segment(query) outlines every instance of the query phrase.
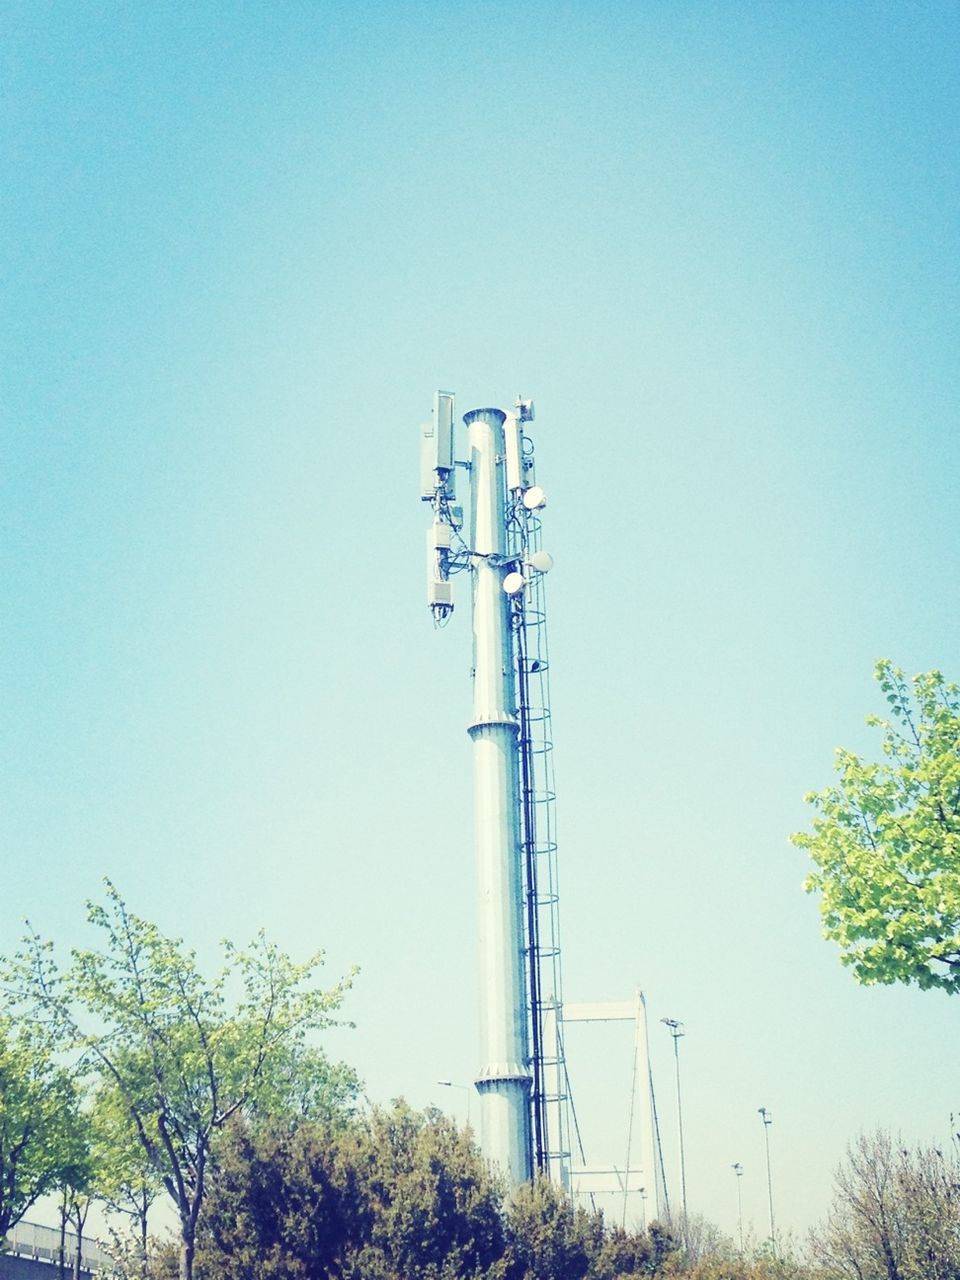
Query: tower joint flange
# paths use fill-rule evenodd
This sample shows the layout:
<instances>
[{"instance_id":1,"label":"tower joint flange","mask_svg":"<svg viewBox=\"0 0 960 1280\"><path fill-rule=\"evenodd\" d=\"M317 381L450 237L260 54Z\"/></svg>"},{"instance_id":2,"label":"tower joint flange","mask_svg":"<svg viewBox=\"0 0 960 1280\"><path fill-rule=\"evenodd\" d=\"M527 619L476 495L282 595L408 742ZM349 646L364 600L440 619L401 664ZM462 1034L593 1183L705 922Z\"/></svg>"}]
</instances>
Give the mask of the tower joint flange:
<instances>
[{"instance_id":1,"label":"tower joint flange","mask_svg":"<svg viewBox=\"0 0 960 1280\"><path fill-rule=\"evenodd\" d=\"M506 711L499 710L472 722L467 728L468 735L473 739L479 731L489 728L507 728L514 732L519 733L520 725L517 719Z\"/></svg>"}]
</instances>

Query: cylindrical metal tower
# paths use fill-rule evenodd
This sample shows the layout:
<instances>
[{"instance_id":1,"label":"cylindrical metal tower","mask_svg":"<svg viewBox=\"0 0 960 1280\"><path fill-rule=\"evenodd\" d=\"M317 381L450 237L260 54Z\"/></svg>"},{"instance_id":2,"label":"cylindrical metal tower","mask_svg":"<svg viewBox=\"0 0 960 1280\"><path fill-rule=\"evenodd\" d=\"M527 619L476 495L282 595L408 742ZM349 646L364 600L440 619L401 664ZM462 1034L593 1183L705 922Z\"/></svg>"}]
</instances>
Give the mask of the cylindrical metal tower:
<instances>
[{"instance_id":1,"label":"cylindrical metal tower","mask_svg":"<svg viewBox=\"0 0 960 1280\"><path fill-rule=\"evenodd\" d=\"M503 411L489 408L467 412L472 503L471 542L473 573L474 686L473 719L468 731L473 742L475 826L479 916L481 1065L476 1082L480 1098L482 1149L514 1186L531 1178L530 1087L527 1010L524 981L523 885L522 881L515 675L508 601L502 587L506 554Z\"/></svg>"}]
</instances>

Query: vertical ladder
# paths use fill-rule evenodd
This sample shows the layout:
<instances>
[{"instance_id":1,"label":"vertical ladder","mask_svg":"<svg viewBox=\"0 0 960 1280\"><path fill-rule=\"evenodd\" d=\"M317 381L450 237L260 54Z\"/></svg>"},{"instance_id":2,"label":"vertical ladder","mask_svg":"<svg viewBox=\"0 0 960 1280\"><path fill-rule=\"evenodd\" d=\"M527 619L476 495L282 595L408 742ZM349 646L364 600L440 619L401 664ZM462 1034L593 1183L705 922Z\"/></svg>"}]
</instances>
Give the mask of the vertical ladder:
<instances>
[{"instance_id":1,"label":"vertical ladder","mask_svg":"<svg viewBox=\"0 0 960 1280\"><path fill-rule=\"evenodd\" d=\"M538 510L528 510L516 495L508 512L508 554L528 580L526 587L511 598L511 617L517 678L521 805L521 845L525 918L525 954L530 1027L532 1163L535 1171L568 1188L569 1184L570 1142L567 1115L568 1092L562 1042L562 997L556 826L544 574L526 569L528 557L541 549L541 523ZM524 469L532 470L532 443L523 437Z\"/></svg>"}]
</instances>

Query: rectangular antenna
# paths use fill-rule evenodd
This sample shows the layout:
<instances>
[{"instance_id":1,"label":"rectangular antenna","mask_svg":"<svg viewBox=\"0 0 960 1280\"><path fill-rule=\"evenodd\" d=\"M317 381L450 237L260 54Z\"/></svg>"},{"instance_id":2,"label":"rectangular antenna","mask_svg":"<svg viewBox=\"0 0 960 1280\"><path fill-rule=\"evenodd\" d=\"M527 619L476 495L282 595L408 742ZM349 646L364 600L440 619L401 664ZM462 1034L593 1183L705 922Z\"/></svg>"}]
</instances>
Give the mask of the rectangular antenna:
<instances>
[{"instance_id":1,"label":"rectangular antenna","mask_svg":"<svg viewBox=\"0 0 960 1280\"><path fill-rule=\"evenodd\" d=\"M504 449L506 469L506 481L508 490L515 491L522 489L524 485L523 472L521 461L521 444L520 421L517 413L508 413L504 423Z\"/></svg>"},{"instance_id":2,"label":"rectangular antenna","mask_svg":"<svg viewBox=\"0 0 960 1280\"><path fill-rule=\"evenodd\" d=\"M422 425L421 454L421 496L423 500L432 500L438 488L444 488L448 497L453 498L455 494L454 478L455 470L453 443L454 409L454 394L449 392L437 391L434 397L434 406L431 421Z\"/></svg>"},{"instance_id":3,"label":"rectangular antenna","mask_svg":"<svg viewBox=\"0 0 960 1280\"><path fill-rule=\"evenodd\" d=\"M450 471L454 468L453 440L454 412L454 393L437 391L434 398L433 418L436 442L436 457L435 468Z\"/></svg>"},{"instance_id":4,"label":"rectangular antenna","mask_svg":"<svg viewBox=\"0 0 960 1280\"><path fill-rule=\"evenodd\" d=\"M431 501L434 497L437 481L435 466L436 449L434 425L432 421L423 423L421 429L421 500Z\"/></svg>"}]
</instances>

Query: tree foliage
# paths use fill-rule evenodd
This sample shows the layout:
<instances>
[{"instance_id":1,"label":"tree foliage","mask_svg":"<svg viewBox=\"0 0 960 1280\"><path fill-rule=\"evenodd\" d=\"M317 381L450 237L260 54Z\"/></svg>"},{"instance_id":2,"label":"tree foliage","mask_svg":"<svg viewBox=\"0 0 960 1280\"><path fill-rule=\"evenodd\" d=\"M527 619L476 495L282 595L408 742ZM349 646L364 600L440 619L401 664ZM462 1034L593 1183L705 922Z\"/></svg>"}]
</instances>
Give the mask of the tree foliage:
<instances>
[{"instance_id":1,"label":"tree foliage","mask_svg":"<svg viewBox=\"0 0 960 1280\"><path fill-rule=\"evenodd\" d=\"M835 1173L835 1200L826 1222L811 1234L812 1252L823 1269L824 1280L958 1280L960 1276L960 1163L953 1154L936 1148L908 1149L882 1131L870 1136L861 1136L848 1148L846 1160Z\"/></svg>"},{"instance_id":2,"label":"tree foliage","mask_svg":"<svg viewBox=\"0 0 960 1280\"><path fill-rule=\"evenodd\" d=\"M510 1274L517 1280L580 1280L588 1275L603 1246L604 1228L602 1217L577 1207L554 1183L539 1179L518 1189L507 1211L511 1259Z\"/></svg>"},{"instance_id":3,"label":"tree foliage","mask_svg":"<svg viewBox=\"0 0 960 1280\"><path fill-rule=\"evenodd\" d=\"M499 1212L499 1192L467 1136L436 1112L417 1113L399 1103L389 1111L378 1109L348 1124L310 1121L291 1126L253 1129L243 1123L231 1126L220 1142L204 1222L200 1253L205 1276L234 1280L314 1280L329 1276L371 1280L396 1276L411 1280L480 1276L503 1252L503 1230Z\"/></svg>"},{"instance_id":4,"label":"tree foliage","mask_svg":"<svg viewBox=\"0 0 960 1280\"><path fill-rule=\"evenodd\" d=\"M15 1026L11 1019L0 1016L0 1241L41 1196L71 1180L83 1163L85 1156L77 1118L79 1094L74 1078L56 1062L50 1040L35 1026L23 1022Z\"/></svg>"},{"instance_id":5,"label":"tree foliage","mask_svg":"<svg viewBox=\"0 0 960 1280\"><path fill-rule=\"evenodd\" d=\"M911 682L886 659L877 663L875 675L890 707L890 719L870 716L867 723L881 731L883 760L871 763L844 749L837 750L838 784L805 798L816 809L812 832L794 834L793 843L808 851L816 866L804 887L820 893L824 934L840 945L843 960L863 983L915 982L921 987L960 992L960 689L936 671L915 676Z\"/></svg>"},{"instance_id":6,"label":"tree foliage","mask_svg":"<svg viewBox=\"0 0 960 1280\"><path fill-rule=\"evenodd\" d=\"M149 1221L150 1209L163 1190L159 1175L152 1167L140 1143L123 1095L112 1079L102 1079L95 1088L89 1112L91 1159L94 1168L97 1197L108 1214L125 1222L129 1228L120 1232L111 1224L114 1252L136 1258L136 1267L126 1268L133 1274L145 1276L147 1272Z\"/></svg>"},{"instance_id":7,"label":"tree foliage","mask_svg":"<svg viewBox=\"0 0 960 1280\"><path fill-rule=\"evenodd\" d=\"M544 1181L519 1189L509 1201L473 1143L472 1136L435 1111L415 1112L401 1102L340 1124L307 1121L292 1127L252 1128L244 1122L232 1125L220 1139L197 1253L206 1280L481 1280L611 1280L616 1276L654 1276L675 1247L668 1233L632 1233L605 1229L602 1216L576 1208L565 1194Z\"/></svg>"},{"instance_id":8,"label":"tree foliage","mask_svg":"<svg viewBox=\"0 0 960 1280\"><path fill-rule=\"evenodd\" d=\"M647 1277L661 1274L668 1261L678 1258L678 1242L672 1234L658 1223L652 1223L648 1232L629 1232L618 1227L608 1228L601 1213L589 1211L578 1205L554 1183L540 1179L517 1190L506 1207L507 1250L506 1257L508 1280L611 1280L615 1277Z\"/></svg>"},{"instance_id":9,"label":"tree foliage","mask_svg":"<svg viewBox=\"0 0 960 1280\"><path fill-rule=\"evenodd\" d=\"M355 1071L345 1062L332 1062L322 1050L314 1045L293 1041L276 1047L265 1064L260 1086L245 1113L255 1125L298 1124L305 1119L324 1121L334 1125L343 1123L353 1112L360 1090L360 1081Z\"/></svg>"},{"instance_id":10,"label":"tree foliage","mask_svg":"<svg viewBox=\"0 0 960 1280\"><path fill-rule=\"evenodd\" d=\"M371 1277L382 1273L407 1277L466 1277L482 1274L502 1249L502 1227L498 1210L499 1186L479 1156L469 1132L458 1129L452 1121L433 1108L417 1113L401 1102L390 1109L374 1108L358 1136L365 1166L363 1191L374 1211L369 1239L360 1254L364 1269Z\"/></svg>"},{"instance_id":11,"label":"tree foliage","mask_svg":"<svg viewBox=\"0 0 960 1280\"><path fill-rule=\"evenodd\" d=\"M149 1173L157 1178L172 1198L179 1217L182 1280L192 1277L197 1222L205 1194L212 1138L231 1117L254 1104L275 1058L302 1044L308 1030L328 1024L343 998L349 978L325 992L311 985L322 955L298 965L261 935L246 952L225 943L225 967L211 982L202 975L194 953L130 910L109 881L105 904L88 904L88 919L101 932L101 950L73 950L69 969L59 971L50 944L33 934L15 962L13 980L25 1008L99 1071L120 1099Z\"/></svg>"}]
</instances>

